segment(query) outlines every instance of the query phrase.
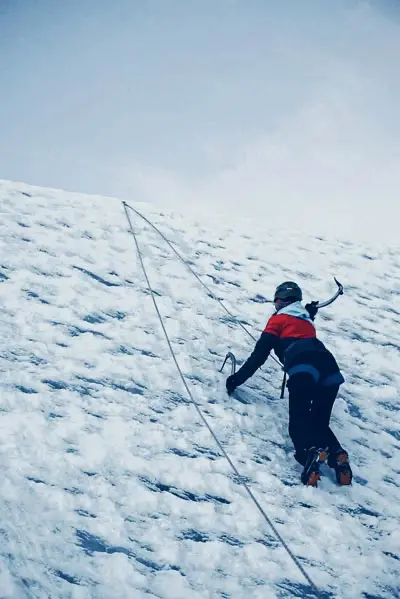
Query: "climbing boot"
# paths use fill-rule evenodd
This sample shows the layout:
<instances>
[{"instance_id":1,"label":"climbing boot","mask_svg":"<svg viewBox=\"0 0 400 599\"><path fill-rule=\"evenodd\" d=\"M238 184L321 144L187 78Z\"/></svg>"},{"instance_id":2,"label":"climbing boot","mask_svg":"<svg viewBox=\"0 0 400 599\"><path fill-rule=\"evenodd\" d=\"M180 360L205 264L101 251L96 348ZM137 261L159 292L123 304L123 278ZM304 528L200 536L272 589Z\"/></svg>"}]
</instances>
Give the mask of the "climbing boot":
<instances>
[{"instance_id":1,"label":"climbing boot","mask_svg":"<svg viewBox=\"0 0 400 599\"><path fill-rule=\"evenodd\" d=\"M328 449L317 449L313 447L308 450L306 463L304 467L303 471L301 475L301 480L304 485L308 486L312 486L316 487L320 478L320 464L326 462L328 458Z\"/></svg>"},{"instance_id":2,"label":"climbing boot","mask_svg":"<svg viewBox=\"0 0 400 599\"><path fill-rule=\"evenodd\" d=\"M348 454L345 450L339 450L334 457L334 461L332 465L334 469L336 474L336 478L339 485L350 485L352 482L352 477L353 477Z\"/></svg>"}]
</instances>

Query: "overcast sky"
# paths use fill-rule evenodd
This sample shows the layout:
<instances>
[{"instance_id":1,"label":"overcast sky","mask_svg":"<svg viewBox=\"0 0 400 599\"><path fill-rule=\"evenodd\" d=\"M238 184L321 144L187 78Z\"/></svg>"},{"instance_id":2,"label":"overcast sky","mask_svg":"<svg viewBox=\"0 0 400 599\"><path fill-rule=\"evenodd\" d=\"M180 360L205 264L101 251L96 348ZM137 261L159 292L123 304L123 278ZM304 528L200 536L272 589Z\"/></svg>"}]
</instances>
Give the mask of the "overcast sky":
<instances>
[{"instance_id":1,"label":"overcast sky","mask_svg":"<svg viewBox=\"0 0 400 599\"><path fill-rule=\"evenodd\" d=\"M357 237L398 239L400 178L400 2L396 0L357 1L345 0L0 0L0 178L79 191L114 195L132 200L150 200L166 207L192 210L199 206L244 215L276 225Z\"/></svg>"}]
</instances>

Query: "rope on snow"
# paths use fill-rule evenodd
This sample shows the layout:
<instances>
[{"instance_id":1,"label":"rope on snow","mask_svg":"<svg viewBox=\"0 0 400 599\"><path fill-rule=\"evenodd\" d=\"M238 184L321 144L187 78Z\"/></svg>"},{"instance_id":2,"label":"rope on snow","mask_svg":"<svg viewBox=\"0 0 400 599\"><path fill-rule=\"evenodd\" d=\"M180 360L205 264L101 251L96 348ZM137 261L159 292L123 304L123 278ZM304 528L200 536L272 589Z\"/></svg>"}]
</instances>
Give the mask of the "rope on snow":
<instances>
[{"instance_id":1,"label":"rope on snow","mask_svg":"<svg viewBox=\"0 0 400 599\"><path fill-rule=\"evenodd\" d=\"M218 438L193 396L182 371L173 348L155 297L146 269L136 233L133 227L128 208L140 216L157 231L170 246L182 261L183 260L172 245L160 231L144 216L127 204L123 202L126 217L129 224L129 228L134 240L141 267L158 317L167 343L172 357L180 377L190 400L197 411L199 416L215 441L219 449L229 464L234 473L259 511L285 550L308 583L316 593L320 596L319 590L301 563L299 559L293 552L285 541L268 515L257 499ZM195 277L208 289L198 276L192 271ZM224 307L225 310L230 314L228 310ZM242 327L250 334L245 327Z\"/></svg>"},{"instance_id":2,"label":"rope on snow","mask_svg":"<svg viewBox=\"0 0 400 599\"><path fill-rule=\"evenodd\" d=\"M177 250L169 239L162 233L160 229L141 213L124 201L122 201L126 213L128 208L133 212L139 216L150 226L157 232L173 251L177 257L189 270L196 279L210 295L214 299L220 304L223 309L246 333L253 341L257 341L256 337L241 323L237 317L233 315L220 298L217 297L214 293L202 280L199 276ZM271 354L271 358L281 367L283 366L278 359Z\"/></svg>"}]
</instances>

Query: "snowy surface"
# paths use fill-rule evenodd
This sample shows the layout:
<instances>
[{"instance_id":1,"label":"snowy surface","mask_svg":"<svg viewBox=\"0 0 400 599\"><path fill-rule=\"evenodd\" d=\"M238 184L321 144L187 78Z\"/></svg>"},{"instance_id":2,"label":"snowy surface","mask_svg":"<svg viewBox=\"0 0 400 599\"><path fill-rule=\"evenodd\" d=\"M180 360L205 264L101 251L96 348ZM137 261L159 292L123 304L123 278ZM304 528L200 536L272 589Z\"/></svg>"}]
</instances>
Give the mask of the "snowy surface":
<instances>
[{"instance_id":1,"label":"snowy surface","mask_svg":"<svg viewBox=\"0 0 400 599\"><path fill-rule=\"evenodd\" d=\"M249 498L188 399L171 358L138 262L120 201L0 182L0 461L3 479L0 489L0 598L211 599L283 599L317 597ZM272 310L264 301L282 279L295 278L303 287L307 299L327 299L335 290L333 274L344 283L346 294L317 317L320 337L334 351L347 379L334 409L333 426L351 456L355 478L352 488L338 488L329 469L316 490L299 485L300 467L294 462L287 430L287 398L279 399L281 372L272 360L229 399L218 369L229 348L242 361L254 345L176 258L161 238L142 221L134 219L150 277L171 340L194 397L246 482L325 598L400 598L400 357L400 248L365 247L286 232L272 232L260 223L251 228L239 222L192 223L177 214L157 214L151 206L134 204L168 236L210 287L257 337Z\"/></svg>"}]
</instances>

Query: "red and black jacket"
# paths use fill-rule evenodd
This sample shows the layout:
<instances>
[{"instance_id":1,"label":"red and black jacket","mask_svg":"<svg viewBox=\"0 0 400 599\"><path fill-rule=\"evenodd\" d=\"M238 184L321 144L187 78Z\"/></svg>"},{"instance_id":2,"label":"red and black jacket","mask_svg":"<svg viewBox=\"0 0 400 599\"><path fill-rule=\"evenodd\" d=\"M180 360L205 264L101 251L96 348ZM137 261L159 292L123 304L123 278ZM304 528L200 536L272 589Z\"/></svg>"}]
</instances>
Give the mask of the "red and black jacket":
<instances>
[{"instance_id":1,"label":"red and black jacket","mask_svg":"<svg viewBox=\"0 0 400 599\"><path fill-rule=\"evenodd\" d=\"M315 328L309 314L300 302L295 302L275 313L271 316L252 353L235 375L235 386L241 385L257 371L266 361L272 349L287 371L299 355L305 353L327 351L323 343L317 340Z\"/></svg>"}]
</instances>

